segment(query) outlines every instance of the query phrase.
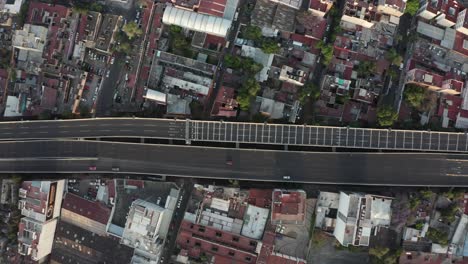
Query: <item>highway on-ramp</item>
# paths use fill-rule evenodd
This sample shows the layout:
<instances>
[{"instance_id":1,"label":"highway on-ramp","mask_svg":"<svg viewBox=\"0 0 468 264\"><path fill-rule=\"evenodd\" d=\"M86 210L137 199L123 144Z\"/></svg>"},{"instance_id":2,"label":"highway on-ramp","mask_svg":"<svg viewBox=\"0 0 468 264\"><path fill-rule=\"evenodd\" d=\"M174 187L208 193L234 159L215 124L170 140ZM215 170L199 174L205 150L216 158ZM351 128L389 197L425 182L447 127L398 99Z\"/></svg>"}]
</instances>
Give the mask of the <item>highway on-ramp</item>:
<instances>
[{"instance_id":1,"label":"highway on-ramp","mask_svg":"<svg viewBox=\"0 0 468 264\"><path fill-rule=\"evenodd\" d=\"M332 184L434 186L468 186L468 154L433 154L411 153L400 154L388 153L326 153L235 149L126 143L117 143L93 141L53 140L55 141L17 141L0 143L0 173L112 173L117 167L120 174L138 174L159 175L264 181L283 181L283 176L291 176L290 181L300 182ZM96 171L89 171L89 166L96 166ZM226 163L232 160L232 166Z\"/></svg>"}]
</instances>

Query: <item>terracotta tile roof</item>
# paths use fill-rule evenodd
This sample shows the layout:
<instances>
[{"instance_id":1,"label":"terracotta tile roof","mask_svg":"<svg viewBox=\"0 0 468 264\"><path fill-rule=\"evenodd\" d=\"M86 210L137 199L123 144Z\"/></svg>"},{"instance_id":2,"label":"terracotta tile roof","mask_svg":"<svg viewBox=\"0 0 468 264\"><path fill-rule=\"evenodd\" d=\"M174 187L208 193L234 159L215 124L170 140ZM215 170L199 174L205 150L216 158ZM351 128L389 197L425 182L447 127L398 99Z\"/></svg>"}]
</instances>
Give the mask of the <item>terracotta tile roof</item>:
<instances>
[{"instance_id":1,"label":"terracotta tile roof","mask_svg":"<svg viewBox=\"0 0 468 264\"><path fill-rule=\"evenodd\" d=\"M111 213L111 209L99 202L87 200L79 196L69 193L67 193L62 204L62 209L70 211L88 218L95 221L103 224L107 224Z\"/></svg>"},{"instance_id":2,"label":"terracotta tile roof","mask_svg":"<svg viewBox=\"0 0 468 264\"><path fill-rule=\"evenodd\" d=\"M28 16L26 22L26 23L35 24L44 24L43 20L43 16L46 12L49 13L49 17L53 17L53 21L57 24L60 23L61 18L63 18L67 16L69 10L67 7L60 5L53 5L46 3L34 1L29 4Z\"/></svg>"},{"instance_id":3,"label":"terracotta tile roof","mask_svg":"<svg viewBox=\"0 0 468 264\"><path fill-rule=\"evenodd\" d=\"M223 17L227 1L225 0L200 0L198 11L199 13L203 13L219 17Z\"/></svg>"}]
</instances>

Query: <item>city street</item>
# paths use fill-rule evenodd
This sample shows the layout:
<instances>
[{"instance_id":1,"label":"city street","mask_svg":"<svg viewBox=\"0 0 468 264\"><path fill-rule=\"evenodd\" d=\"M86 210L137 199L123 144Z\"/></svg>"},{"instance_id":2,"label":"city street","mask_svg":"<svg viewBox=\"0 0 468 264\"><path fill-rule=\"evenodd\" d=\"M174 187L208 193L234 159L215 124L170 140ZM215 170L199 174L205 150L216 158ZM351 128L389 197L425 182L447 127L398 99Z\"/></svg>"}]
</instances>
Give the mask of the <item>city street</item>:
<instances>
[{"instance_id":1,"label":"city street","mask_svg":"<svg viewBox=\"0 0 468 264\"><path fill-rule=\"evenodd\" d=\"M201 178L264 181L282 181L328 184L429 186L468 186L468 154L383 153L335 153L280 151L233 149L202 147L178 146L87 141L30 141L28 142L0 142L0 173L116 173L128 175L133 174L159 175ZM89 166L95 166L96 170L88 171Z\"/></svg>"}]
</instances>

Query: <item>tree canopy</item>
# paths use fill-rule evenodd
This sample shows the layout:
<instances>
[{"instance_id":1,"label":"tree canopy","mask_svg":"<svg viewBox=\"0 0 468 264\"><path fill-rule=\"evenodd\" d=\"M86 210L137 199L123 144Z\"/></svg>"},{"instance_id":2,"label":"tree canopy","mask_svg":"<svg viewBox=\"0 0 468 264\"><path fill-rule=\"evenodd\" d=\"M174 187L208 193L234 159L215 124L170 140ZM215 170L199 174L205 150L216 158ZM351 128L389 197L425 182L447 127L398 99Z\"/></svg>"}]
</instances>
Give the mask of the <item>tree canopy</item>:
<instances>
[{"instance_id":1,"label":"tree canopy","mask_svg":"<svg viewBox=\"0 0 468 264\"><path fill-rule=\"evenodd\" d=\"M392 48L388 51L387 51L385 55L387 59L388 60L394 65L400 65L403 59L394 48Z\"/></svg>"},{"instance_id":2,"label":"tree canopy","mask_svg":"<svg viewBox=\"0 0 468 264\"><path fill-rule=\"evenodd\" d=\"M392 108L388 106L384 106L377 109L377 119L379 126L385 127L389 127L393 125L396 120L397 120L398 116L397 112L392 109Z\"/></svg>"},{"instance_id":3,"label":"tree canopy","mask_svg":"<svg viewBox=\"0 0 468 264\"><path fill-rule=\"evenodd\" d=\"M365 76L375 71L376 67L376 63L373 61L364 61L360 62L357 68L357 72L359 76Z\"/></svg>"},{"instance_id":4,"label":"tree canopy","mask_svg":"<svg viewBox=\"0 0 468 264\"><path fill-rule=\"evenodd\" d=\"M443 245L448 245L448 234L445 232L439 230L432 227L429 227L429 228L426 234L426 237L432 241L433 243L437 243Z\"/></svg>"},{"instance_id":5,"label":"tree canopy","mask_svg":"<svg viewBox=\"0 0 468 264\"><path fill-rule=\"evenodd\" d=\"M413 84L409 84L405 86L404 94L404 98L408 104L409 103L412 107L416 108L419 108L422 104L425 97L425 92L424 88L421 87Z\"/></svg>"},{"instance_id":6,"label":"tree canopy","mask_svg":"<svg viewBox=\"0 0 468 264\"><path fill-rule=\"evenodd\" d=\"M262 37L262 33L260 28L256 26L252 25L247 25L244 29L242 33L242 37L246 39L248 39L256 41L260 40Z\"/></svg>"},{"instance_id":7,"label":"tree canopy","mask_svg":"<svg viewBox=\"0 0 468 264\"><path fill-rule=\"evenodd\" d=\"M417 0L408 0L406 4L406 6L405 13L410 14L408 15L414 16L417 12L418 11L420 6L419 5L419 1Z\"/></svg>"},{"instance_id":8,"label":"tree canopy","mask_svg":"<svg viewBox=\"0 0 468 264\"><path fill-rule=\"evenodd\" d=\"M262 41L261 46L262 51L268 54L273 54L279 52L280 48L277 42L271 39L270 39L267 38Z\"/></svg>"},{"instance_id":9,"label":"tree canopy","mask_svg":"<svg viewBox=\"0 0 468 264\"><path fill-rule=\"evenodd\" d=\"M252 76L245 81L244 82L238 95L236 99L238 101L240 109L245 111L249 109L251 100L258 92L260 89L260 85Z\"/></svg>"},{"instance_id":10,"label":"tree canopy","mask_svg":"<svg viewBox=\"0 0 468 264\"><path fill-rule=\"evenodd\" d=\"M122 29L128 37L130 40L143 34L143 31L138 26L135 22L130 22L126 24L125 24Z\"/></svg>"},{"instance_id":11,"label":"tree canopy","mask_svg":"<svg viewBox=\"0 0 468 264\"><path fill-rule=\"evenodd\" d=\"M263 67L261 64L257 63L251 58L238 56L235 56L228 54L224 57L224 62L227 67L232 69L245 71L248 75L253 75L259 72Z\"/></svg>"},{"instance_id":12,"label":"tree canopy","mask_svg":"<svg viewBox=\"0 0 468 264\"><path fill-rule=\"evenodd\" d=\"M323 41L319 41L316 47L321 50L321 55L323 58L321 62L324 65L328 65L331 61L333 57L333 45L331 44L325 44Z\"/></svg>"},{"instance_id":13,"label":"tree canopy","mask_svg":"<svg viewBox=\"0 0 468 264\"><path fill-rule=\"evenodd\" d=\"M320 94L320 88L314 83L307 83L302 87L300 88L299 97L299 101L304 102L307 98L311 98L312 100L316 100L319 98Z\"/></svg>"}]
</instances>

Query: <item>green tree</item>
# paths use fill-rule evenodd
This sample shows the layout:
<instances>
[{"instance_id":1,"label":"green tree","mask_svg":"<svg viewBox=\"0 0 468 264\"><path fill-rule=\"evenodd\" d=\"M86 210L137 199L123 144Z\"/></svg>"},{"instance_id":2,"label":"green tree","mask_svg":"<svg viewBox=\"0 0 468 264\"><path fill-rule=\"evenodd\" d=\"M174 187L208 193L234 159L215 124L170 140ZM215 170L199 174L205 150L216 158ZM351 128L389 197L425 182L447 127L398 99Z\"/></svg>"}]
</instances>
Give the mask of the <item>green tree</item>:
<instances>
[{"instance_id":1,"label":"green tree","mask_svg":"<svg viewBox=\"0 0 468 264\"><path fill-rule=\"evenodd\" d=\"M242 37L246 39L254 40L255 41L259 41L262 37L262 33L260 28L256 26L252 25L247 25L244 29L242 33Z\"/></svg>"},{"instance_id":2,"label":"green tree","mask_svg":"<svg viewBox=\"0 0 468 264\"><path fill-rule=\"evenodd\" d=\"M89 10L97 12L102 12L104 10L104 6L102 4L95 2L94 2L90 4L89 9Z\"/></svg>"},{"instance_id":3,"label":"green tree","mask_svg":"<svg viewBox=\"0 0 468 264\"><path fill-rule=\"evenodd\" d=\"M182 27L175 25L170 25L169 30L171 34L180 34L182 31Z\"/></svg>"},{"instance_id":4,"label":"green tree","mask_svg":"<svg viewBox=\"0 0 468 264\"><path fill-rule=\"evenodd\" d=\"M10 82L16 82L17 78L17 73L15 68L11 67L9 67L8 70L9 78Z\"/></svg>"},{"instance_id":5,"label":"green tree","mask_svg":"<svg viewBox=\"0 0 468 264\"><path fill-rule=\"evenodd\" d=\"M249 110L251 97L248 93L244 92L240 92L242 93L239 93L236 99L239 104L239 108L244 111L245 111Z\"/></svg>"},{"instance_id":6,"label":"green tree","mask_svg":"<svg viewBox=\"0 0 468 264\"><path fill-rule=\"evenodd\" d=\"M228 54L224 56L224 60L225 66L227 66L229 68L236 69L240 69L242 66L242 61L240 57L238 56L233 56L230 54Z\"/></svg>"},{"instance_id":7,"label":"green tree","mask_svg":"<svg viewBox=\"0 0 468 264\"><path fill-rule=\"evenodd\" d=\"M175 35L173 38L173 48L177 50L182 51L189 48L189 43L187 39L182 35Z\"/></svg>"},{"instance_id":8,"label":"green tree","mask_svg":"<svg viewBox=\"0 0 468 264\"><path fill-rule=\"evenodd\" d=\"M420 230L422 230L425 224L424 221L418 221L415 225L415 229Z\"/></svg>"},{"instance_id":9,"label":"green tree","mask_svg":"<svg viewBox=\"0 0 468 264\"><path fill-rule=\"evenodd\" d=\"M114 51L120 52L125 54L129 54L130 53L132 49L130 44L127 42L124 42L120 43L120 45L116 45L114 49L116 50Z\"/></svg>"},{"instance_id":10,"label":"green tree","mask_svg":"<svg viewBox=\"0 0 468 264\"><path fill-rule=\"evenodd\" d=\"M370 248L369 250L369 254L379 259L382 259L388 252L389 254L390 249L385 247L378 247L374 248Z\"/></svg>"},{"instance_id":11,"label":"green tree","mask_svg":"<svg viewBox=\"0 0 468 264\"><path fill-rule=\"evenodd\" d=\"M318 99L320 95L320 88L314 83L307 83L302 87L300 88L299 95L299 102L300 100L303 104L307 98L311 98L314 101Z\"/></svg>"},{"instance_id":12,"label":"green tree","mask_svg":"<svg viewBox=\"0 0 468 264\"><path fill-rule=\"evenodd\" d=\"M427 234L426 232L426 237L432 241L433 243L437 243L443 245L443 246L448 245L448 235L446 232L442 231L439 230L432 227L429 227Z\"/></svg>"},{"instance_id":13,"label":"green tree","mask_svg":"<svg viewBox=\"0 0 468 264\"><path fill-rule=\"evenodd\" d=\"M460 209L457 203L451 203L449 206L440 210L441 214L442 219L447 222L452 222L456 220L455 216L458 210Z\"/></svg>"},{"instance_id":14,"label":"green tree","mask_svg":"<svg viewBox=\"0 0 468 264\"><path fill-rule=\"evenodd\" d=\"M126 24L125 24L122 29L128 37L130 40L143 34L143 31L138 26L135 22L130 22Z\"/></svg>"},{"instance_id":15,"label":"green tree","mask_svg":"<svg viewBox=\"0 0 468 264\"><path fill-rule=\"evenodd\" d=\"M255 62L252 58L242 58L241 61L242 69L248 73L249 75L253 75L259 72L263 67L263 65Z\"/></svg>"},{"instance_id":16,"label":"green tree","mask_svg":"<svg viewBox=\"0 0 468 264\"><path fill-rule=\"evenodd\" d=\"M406 4L406 6L405 13L410 14L408 15L414 16L417 12L418 11L420 6L419 4L419 0L408 0Z\"/></svg>"},{"instance_id":17,"label":"green tree","mask_svg":"<svg viewBox=\"0 0 468 264\"><path fill-rule=\"evenodd\" d=\"M262 51L268 54L274 54L278 52L279 52L280 48L277 42L271 39L264 39L262 42L261 47Z\"/></svg>"},{"instance_id":18,"label":"green tree","mask_svg":"<svg viewBox=\"0 0 468 264\"><path fill-rule=\"evenodd\" d=\"M329 45L325 45L321 46L320 51L321 49L321 54L323 58L321 62L324 65L329 65L333 57L333 45L331 44L327 44Z\"/></svg>"},{"instance_id":19,"label":"green tree","mask_svg":"<svg viewBox=\"0 0 468 264\"><path fill-rule=\"evenodd\" d=\"M376 67L376 65L374 61L362 61L364 62L360 62L357 68L357 72L359 76L366 76L375 71Z\"/></svg>"},{"instance_id":20,"label":"green tree","mask_svg":"<svg viewBox=\"0 0 468 264\"><path fill-rule=\"evenodd\" d=\"M384 107L379 107L377 111L377 121L379 125L380 126L384 127L388 127L392 126L397 119L398 117L398 113L395 112L391 107L387 106L382 106Z\"/></svg>"},{"instance_id":21,"label":"green tree","mask_svg":"<svg viewBox=\"0 0 468 264\"><path fill-rule=\"evenodd\" d=\"M430 190L421 190L420 193L423 199L428 200L430 200L432 197L434 193Z\"/></svg>"},{"instance_id":22,"label":"green tree","mask_svg":"<svg viewBox=\"0 0 468 264\"><path fill-rule=\"evenodd\" d=\"M242 87L242 91L244 91L251 96L256 96L259 90L260 90L260 86L258 82L253 78L249 78L244 82Z\"/></svg>"},{"instance_id":23,"label":"green tree","mask_svg":"<svg viewBox=\"0 0 468 264\"><path fill-rule=\"evenodd\" d=\"M413 84L409 84L405 86L404 94L404 98L411 106L415 108L419 108L422 104L425 96L425 92L424 88L418 86Z\"/></svg>"},{"instance_id":24,"label":"green tree","mask_svg":"<svg viewBox=\"0 0 468 264\"><path fill-rule=\"evenodd\" d=\"M18 23L21 28L24 24L26 20L28 14L29 6L30 1L24 1L20 8L20 10L18 14Z\"/></svg>"},{"instance_id":25,"label":"green tree","mask_svg":"<svg viewBox=\"0 0 468 264\"><path fill-rule=\"evenodd\" d=\"M415 196L411 198L410 201L409 206L410 204L410 209L414 209L418 207L421 203L421 200L416 196Z\"/></svg>"},{"instance_id":26,"label":"green tree","mask_svg":"<svg viewBox=\"0 0 468 264\"><path fill-rule=\"evenodd\" d=\"M386 52L385 56L387 60L388 60L394 65L400 65L403 59L394 48L391 48L390 50Z\"/></svg>"}]
</instances>

